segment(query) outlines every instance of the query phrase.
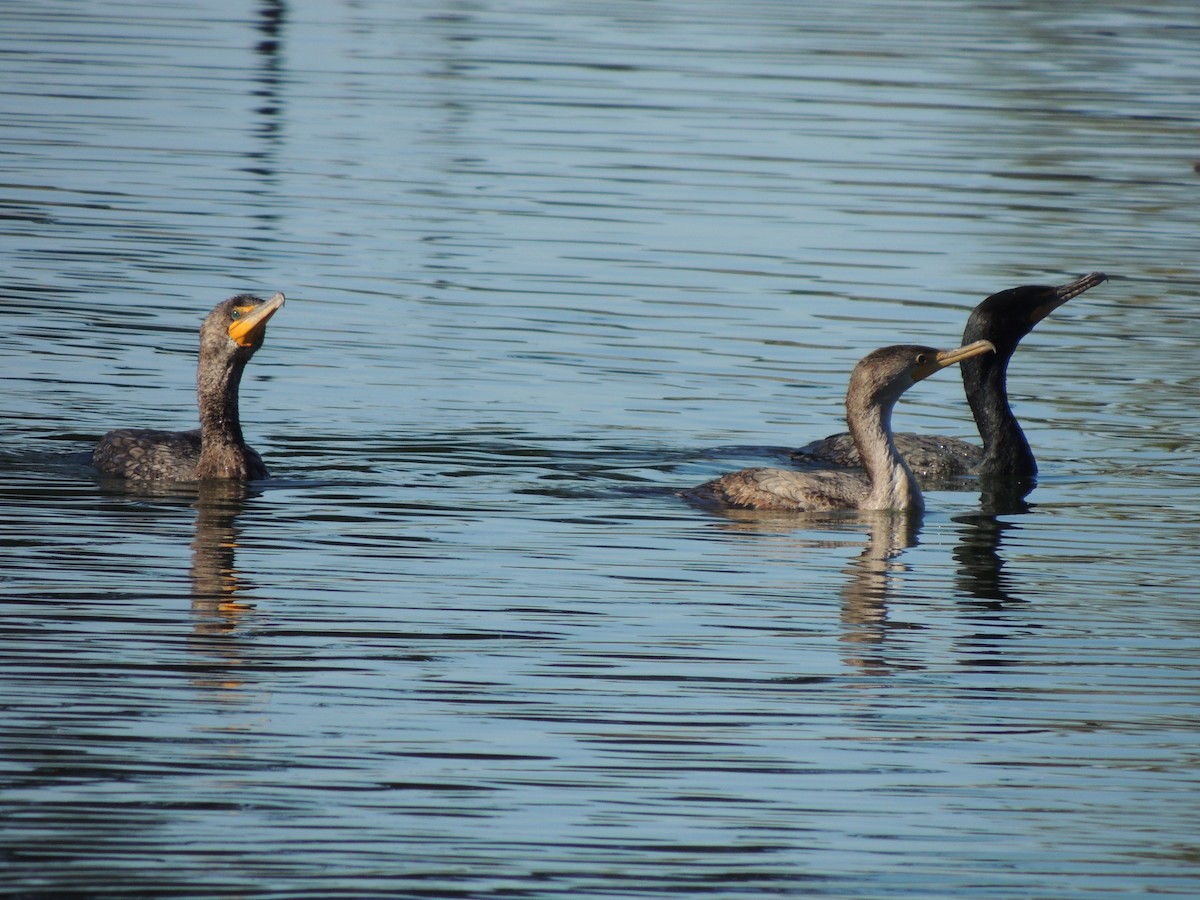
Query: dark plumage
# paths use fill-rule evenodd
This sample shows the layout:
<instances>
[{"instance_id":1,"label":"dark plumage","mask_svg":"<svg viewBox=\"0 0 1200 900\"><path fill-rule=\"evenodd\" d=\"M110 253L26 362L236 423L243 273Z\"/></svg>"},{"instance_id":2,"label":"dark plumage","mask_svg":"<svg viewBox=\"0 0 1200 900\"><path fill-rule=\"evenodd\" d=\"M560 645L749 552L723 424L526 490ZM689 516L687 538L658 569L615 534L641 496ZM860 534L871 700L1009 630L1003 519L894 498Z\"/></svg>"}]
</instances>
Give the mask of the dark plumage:
<instances>
[{"instance_id":1,"label":"dark plumage","mask_svg":"<svg viewBox=\"0 0 1200 900\"><path fill-rule=\"evenodd\" d=\"M972 311L963 334L963 344L982 339L992 341L997 353L969 359L960 366L964 389L983 442L983 447L951 437L903 433L895 434L895 445L920 480L945 479L963 475L1028 479L1037 476L1037 463L1007 398L1006 369L1021 340L1044 318L1067 301L1106 280L1105 274L1096 272L1061 286L1020 286L991 295ZM794 460L823 466L857 467L862 465L849 433L840 433L809 444L793 453Z\"/></svg>"},{"instance_id":2,"label":"dark plumage","mask_svg":"<svg viewBox=\"0 0 1200 900\"><path fill-rule=\"evenodd\" d=\"M754 468L728 474L686 492L684 496L699 503L727 507L808 512L847 509L889 510L922 509L923 500L918 484L893 444L890 422L893 407L901 395L914 384L945 367L995 350L989 341L980 340L954 350L938 351L932 348L908 345L891 346L874 351L858 363L852 373L845 401L847 420L855 444L865 462L866 474L847 470L799 471L770 468Z\"/></svg>"},{"instance_id":3,"label":"dark plumage","mask_svg":"<svg viewBox=\"0 0 1200 900\"><path fill-rule=\"evenodd\" d=\"M249 480L265 477L268 473L259 454L245 443L239 420L238 391L244 366L263 343L267 322L285 302L284 294L278 293L266 301L248 294L237 295L217 305L201 324L197 384L200 428L182 433L147 429L119 429L107 433L93 451L93 464L103 473L135 480L186 481L214 479Z\"/></svg>"}]
</instances>

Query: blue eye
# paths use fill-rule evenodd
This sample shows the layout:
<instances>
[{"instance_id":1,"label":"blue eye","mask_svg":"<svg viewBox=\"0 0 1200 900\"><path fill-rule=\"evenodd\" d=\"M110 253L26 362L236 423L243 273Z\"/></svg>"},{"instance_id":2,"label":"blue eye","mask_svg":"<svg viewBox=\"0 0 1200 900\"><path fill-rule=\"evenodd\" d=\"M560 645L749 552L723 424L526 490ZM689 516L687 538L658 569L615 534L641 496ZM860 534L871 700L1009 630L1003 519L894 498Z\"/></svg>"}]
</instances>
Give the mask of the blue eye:
<instances>
[{"instance_id":1,"label":"blue eye","mask_svg":"<svg viewBox=\"0 0 1200 900\"><path fill-rule=\"evenodd\" d=\"M236 320L241 317L241 310L235 308L230 312L231 319Z\"/></svg>"}]
</instances>

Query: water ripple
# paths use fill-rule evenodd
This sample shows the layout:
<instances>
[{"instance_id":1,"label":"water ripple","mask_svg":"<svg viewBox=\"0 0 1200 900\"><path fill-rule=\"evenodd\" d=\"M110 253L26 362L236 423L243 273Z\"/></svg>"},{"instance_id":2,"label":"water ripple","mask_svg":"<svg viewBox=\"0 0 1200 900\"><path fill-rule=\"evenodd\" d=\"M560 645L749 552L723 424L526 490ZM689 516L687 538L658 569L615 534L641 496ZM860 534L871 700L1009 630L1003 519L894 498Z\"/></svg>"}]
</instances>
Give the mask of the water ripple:
<instances>
[{"instance_id":1,"label":"water ripple","mask_svg":"<svg viewBox=\"0 0 1200 900\"><path fill-rule=\"evenodd\" d=\"M17 0L0 8L5 185L0 204L0 370L5 382L0 440L0 790L7 878L23 896L658 896L1085 897L1195 893L1196 552L1194 197L1196 60L1192 6L1006 4L956 9L932 2L601 4L290 3L67 6ZM1010 367L1010 393L1043 469L1037 489L1020 505L965 491L929 491L924 516L715 514L687 506L675 492L740 465L787 465L787 449L841 428L847 372L866 351L894 341L954 345L969 309L990 292L1021 283L1056 283L1097 268L1114 277L1038 326ZM115 425L192 426L197 324L214 302L243 289L289 296L241 386L244 427L274 476L253 486L131 486L99 479L86 463L94 439ZM914 389L895 410L897 428L970 436L973 427L956 378L945 374Z\"/></svg>"}]
</instances>

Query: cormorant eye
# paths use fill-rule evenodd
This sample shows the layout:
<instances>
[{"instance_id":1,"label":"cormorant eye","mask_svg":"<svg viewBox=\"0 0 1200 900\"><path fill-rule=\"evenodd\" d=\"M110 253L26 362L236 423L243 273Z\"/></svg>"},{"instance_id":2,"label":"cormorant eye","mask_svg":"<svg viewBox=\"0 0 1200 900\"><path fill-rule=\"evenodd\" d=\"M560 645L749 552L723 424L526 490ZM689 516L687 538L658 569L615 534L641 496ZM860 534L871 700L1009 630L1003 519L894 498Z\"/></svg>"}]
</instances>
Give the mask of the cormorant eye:
<instances>
[{"instance_id":1,"label":"cormorant eye","mask_svg":"<svg viewBox=\"0 0 1200 900\"><path fill-rule=\"evenodd\" d=\"M240 318L242 313L240 309L234 308L230 314L231 319L236 320Z\"/></svg>"},{"instance_id":2,"label":"cormorant eye","mask_svg":"<svg viewBox=\"0 0 1200 900\"><path fill-rule=\"evenodd\" d=\"M927 355L923 353L919 353L916 357L916 364L925 364L928 360Z\"/></svg>"}]
</instances>

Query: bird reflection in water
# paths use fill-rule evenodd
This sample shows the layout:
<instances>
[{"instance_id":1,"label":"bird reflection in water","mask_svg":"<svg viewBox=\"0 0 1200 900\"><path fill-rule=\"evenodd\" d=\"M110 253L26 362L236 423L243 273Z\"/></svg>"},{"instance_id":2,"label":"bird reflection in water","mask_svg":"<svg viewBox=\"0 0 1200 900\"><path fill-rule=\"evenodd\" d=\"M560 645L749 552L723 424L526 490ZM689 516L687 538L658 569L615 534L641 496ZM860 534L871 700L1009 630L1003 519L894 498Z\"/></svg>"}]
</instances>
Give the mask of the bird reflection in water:
<instances>
[{"instance_id":1,"label":"bird reflection in water","mask_svg":"<svg viewBox=\"0 0 1200 900\"><path fill-rule=\"evenodd\" d=\"M230 699L244 682L237 670L244 664L244 653L238 634L246 616L255 608L245 600L253 586L238 570L235 557L239 542L239 531L236 521L253 489L247 483L230 481L210 481L197 484L195 535L192 541L192 562L190 572L192 591L193 630L191 644L199 659L194 663L197 673L192 683L198 687L230 692Z\"/></svg>"},{"instance_id":2,"label":"bird reflection in water","mask_svg":"<svg viewBox=\"0 0 1200 900\"><path fill-rule=\"evenodd\" d=\"M889 661L885 648L890 633L896 626L889 619L888 598L909 567L899 559L904 551L917 545L923 515L915 511L904 513L881 511L862 515L869 525L868 539L861 553L851 561L844 571L848 577L842 588L841 618L843 630L840 640L847 646L846 663L869 674L887 674L897 667L895 661Z\"/></svg>"},{"instance_id":3,"label":"bird reflection in water","mask_svg":"<svg viewBox=\"0 0 1200 900\"><path fill-rule=\"evenodd\" d=\"M1027 513L1032 508L1025 498L1036 484L1032 479L1005 483L985 484L978 511L955 516L954 521L964 526L960 541L953 554L958 565L957 586L978 608L997 611L1028 602L1015 595L1012 577L1004 571L1005 561L999 552L1006 532L1019 530L1019 524L1005 521L1000 517Z\"/></svg>"},{"instance_id":4,"label":"bird reflection in water","mask_svg":"<svg viewBox=\"0 0 1200 900\"><path fill-rule=\"evenodd\" d=\"M886 655L886 643L892 631L907 626L897 625L889 619L888 600L909 567L900 559L904 551L917 545L924 514L918 510L867 510L798 515L776 511L746 510L728 507L712 510L726 521L730 530L768 534L793 534L802 527L807 535L827 530L830 538L794 537L791 542L798 548L837 548L862 546L861 552L842 570L848 578L840 590L842 633L838 640L849 646L843 661L866 674L887 674L900 667ZM866 544L846 539L840 535L866 526Z\"/></svg>"}]
</instances>

